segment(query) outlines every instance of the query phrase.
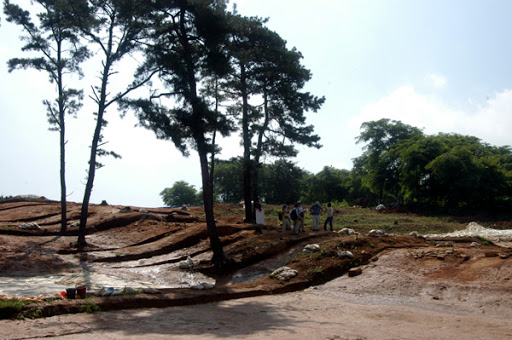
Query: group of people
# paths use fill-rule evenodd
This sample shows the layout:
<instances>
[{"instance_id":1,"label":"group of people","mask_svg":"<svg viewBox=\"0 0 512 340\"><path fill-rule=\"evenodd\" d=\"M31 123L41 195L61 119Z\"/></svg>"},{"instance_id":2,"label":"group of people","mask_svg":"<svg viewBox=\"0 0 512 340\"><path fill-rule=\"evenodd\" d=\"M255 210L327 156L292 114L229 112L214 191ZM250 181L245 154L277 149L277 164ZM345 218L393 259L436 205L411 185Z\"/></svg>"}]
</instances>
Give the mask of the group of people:
<instances>
[{"instance_id":1,"label":"group of people","mask_svg":"<svg viewBox=\"0 0 512 340\"><path fill-rule=\"evenodd\" d=\"M305 210L300 200L292 208L290 203L284 204L281 211L282 221L282 230L284 234L288 228L292 230L293 234L298 235L300 231L305 231L304 226L304 222ZM324 231L327 231L327 225L330 224L330 231L333 231L333 218L334 210L329 202L327 209L323 208L317 200L314 205L309 210L313 219L313 231L319 231L320 225L320 215L322 211L327 210L327 217L324 223Z\"/></svg>"}]
</instances>

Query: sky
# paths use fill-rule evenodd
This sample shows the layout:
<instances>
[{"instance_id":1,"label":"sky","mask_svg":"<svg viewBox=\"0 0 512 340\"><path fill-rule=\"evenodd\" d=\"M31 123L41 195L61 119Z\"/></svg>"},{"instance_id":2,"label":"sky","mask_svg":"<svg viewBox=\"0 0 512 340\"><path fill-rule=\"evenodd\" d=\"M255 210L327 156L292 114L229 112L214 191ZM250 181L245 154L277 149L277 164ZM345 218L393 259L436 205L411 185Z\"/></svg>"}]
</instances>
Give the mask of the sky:
<instances>
[{"instance_id":1,"label":"sky","mask_svg":"<svg viewBox=\"0 0 512 340\"><path fill-rule=\"evenodd\" d=\"M478 137L484 142L497 146L512 145L512 26L512 1L500 0L234 0L241 15L269 18L267 26L286 40L289 48L297 48L303 55L303 65L311 71L312 77L304 90L327 99L319 112L307 114L307 123L314 125L323 145L321 149L299 148L299 155L292 159L298 166L315 174L327 166L350 170L353 159L361 155L363 145L355 143L363 122L389 118L423 129L425 134L456 133ZM9 58L23 57L20 28L6 21L2 9L0 34L0 196L39 195L56 200L60 200L59 163L59 135L49 130L43 100L55 97L55 89L46 75L33 70L19 70L9 73L6 65ZM201 189L199 161L195 151L186 159L177 151L172 142L157 140L152 132L136 126L137 120L129 113L122 120L113 106L107 112L108 125L104 130L106 147L122 155L122 159L105 158L101 161L105 166L96 172L91 202L96 203L106 200L109 204L154 207L163 206L159 193L181 179ZM85 77L79 84L85 90L86 100L76 119L67 117L67 181L68 201L81 202L84 194L90 148L95 123L93 114L95 107L88 97L90 86L97 83L98 61L91 60L84 67ZM223 159L241 155L239 136L235 135L221 141ZM131 75L130 67L121 67L112 79L112 84L121 83L123 77ZM29 0L11 0L29 9Z\"/></svg>"}]
</instances>

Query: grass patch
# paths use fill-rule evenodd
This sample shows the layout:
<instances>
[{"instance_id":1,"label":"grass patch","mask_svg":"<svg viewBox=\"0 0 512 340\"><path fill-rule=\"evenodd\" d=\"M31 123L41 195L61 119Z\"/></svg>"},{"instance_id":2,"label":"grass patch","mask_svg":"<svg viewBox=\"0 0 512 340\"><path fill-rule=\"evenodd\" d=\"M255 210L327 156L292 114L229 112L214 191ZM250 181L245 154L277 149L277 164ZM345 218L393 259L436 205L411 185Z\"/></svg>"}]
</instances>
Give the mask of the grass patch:
<instances>
[{"instance_id":1,"label":"grass patch","mask_svg":"<svg viewBox=\"0 0 512 340\"><path fill-rule=\"evenodd\" d=\"M82 313L90 313L90 314L101 311L101 309L98 305L93 302L90 301L85 303L81 306L80 307L79 312Z\"/></svg>"},{"instance_id":2,"label":"grass patch","mask_svg":"<svg viewBox=\"0 0 512 340\"><path fill-rule=\"evenodd\" d=\"M307 276L310 277L314 277L318 275L323 275L323 267L321 266L316 266L316 267L308 269L308 271L306 273Z\"/></svg>"},{"instance_id":3,"label":"grass patch","mask_svg":"<svg viewBox=\"0 0 512 340\"><path fill-rule=\"evenodd\" d=\"M0 319L14 319L18 317L21 313L26 305L31 304L34 302L26 301L0 301Z\"/></svg>"},{"instance_id":4,"label":"grass patch","mask_svg":"<svg viewBox=\"0 0 512 340\"><path fill-rule=\"evenodd\" d=\"M480 236L477 236L477 238L481 243L481 245L490 246L488 245L493 245L493 243L485 238Z\"/></svg>"}]
</instances>

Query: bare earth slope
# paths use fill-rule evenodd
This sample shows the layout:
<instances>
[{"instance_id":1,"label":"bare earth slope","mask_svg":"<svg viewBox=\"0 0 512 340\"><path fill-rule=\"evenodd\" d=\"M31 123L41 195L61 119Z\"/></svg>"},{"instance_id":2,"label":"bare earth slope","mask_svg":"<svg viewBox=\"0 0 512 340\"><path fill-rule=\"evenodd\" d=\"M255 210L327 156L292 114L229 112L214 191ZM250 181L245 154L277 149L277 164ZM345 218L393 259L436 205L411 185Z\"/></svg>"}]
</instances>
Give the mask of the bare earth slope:
<instances>
[{"instance_id":1,"label":"bare earth slope","mask_svg":"<svg viewBox=\"0 0 512 340\"><path fill-rule=\"evenodd\" d=\"M117 289L125 286L150 289L156 294L123 295L72 300L60 299L38 303L27 309L25 315L56 315L40 319L0 320L0 339L48 338L83 339L87 337L149 339L161 338L188 339L244 338L249 339L512 339L512 261L510 249L488 244L472 248L471 242L482 240L468 238L430 241L417 237L392 235L387 237L343 236L328 232L305 232L297 236L285 234L276 226L258 226L239 223L237 218L217 216L219 233L230 262L229 272L222 276L213 275L208 263L211 254L201 209L195 208L183 213L178 209L146 209L91 205L87 239L89 247L78 253L74 247L80 205L69 203L69 235L59 235L58 202L41 201L0 203L0 291L13 296L13 287L21 283L32 288L32 295L58 293L65 287L86 284L91 292L106 286ZM269 278L271 271L285 264L299 273L287 282ZM62 314L83 311L93 304L103 311L93 314ZM320 251L310 254L302 253L304 246L313 243L320 245ZM189 256L194 264L193 269L181 270L178 265ZM349 277L346 272L357 265L363 270L361 275ZM28 230L18 226L35 221L42 229ZM337 257L338 250L350 250L355 259Z\"/></svg>"}]
</instances>

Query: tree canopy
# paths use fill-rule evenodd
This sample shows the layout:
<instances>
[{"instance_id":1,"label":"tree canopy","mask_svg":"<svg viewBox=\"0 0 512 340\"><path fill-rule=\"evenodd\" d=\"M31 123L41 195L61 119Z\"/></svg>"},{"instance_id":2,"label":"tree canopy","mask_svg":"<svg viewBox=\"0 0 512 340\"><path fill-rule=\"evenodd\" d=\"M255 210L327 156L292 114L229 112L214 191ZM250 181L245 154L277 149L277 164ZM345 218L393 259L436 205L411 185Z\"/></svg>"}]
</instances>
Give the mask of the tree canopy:
<instances>
[{"instance_id":1,"label":"tree canopy","mask_svg":"<svg viewBox=\"0 0 512 340\"><path fill-rule=\"evenodd\" d=\"M200 205L202 201L197 192L194 186L184 181L176 181L171 188L165 188L160 194L165 205L168 206L173 207L185 205L190 206Z\"/></svg>"}]
</instances>

